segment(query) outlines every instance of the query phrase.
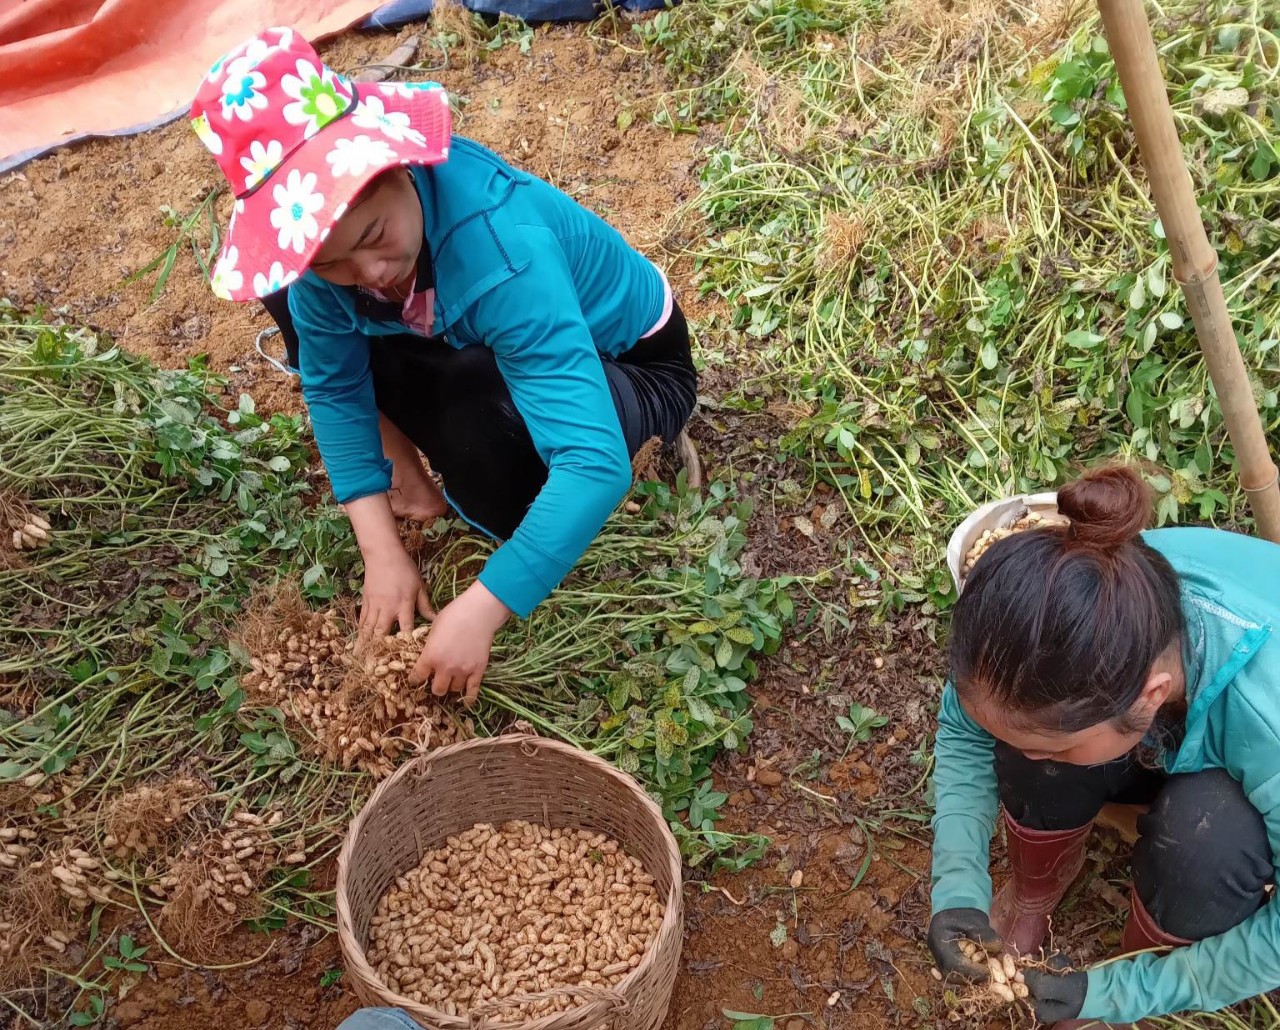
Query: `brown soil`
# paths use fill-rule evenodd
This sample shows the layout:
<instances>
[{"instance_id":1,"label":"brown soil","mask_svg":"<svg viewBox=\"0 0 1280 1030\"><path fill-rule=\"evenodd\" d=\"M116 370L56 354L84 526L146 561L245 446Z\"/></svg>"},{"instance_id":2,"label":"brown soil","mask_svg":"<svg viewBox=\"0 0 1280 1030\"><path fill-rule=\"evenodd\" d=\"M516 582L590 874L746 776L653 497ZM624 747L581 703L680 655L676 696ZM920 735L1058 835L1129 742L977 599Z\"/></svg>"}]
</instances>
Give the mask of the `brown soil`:
<instances>
[{"instance_id":1,"label":"brown soil","mask_svg":"<svg viewBox=\"0 0 1280 1030\"><path fill-rule=\"evenodd\" d=\"M718 769L719 788L730 794L723 830L766 833L775 843L763 862L743 873L691 874L686 886L687 940L667 1026L681 1030L725 1028L722 1008L781 1016L778 1029L948 1026L924 945L929 864L921 766L911 758L926 745L941 671L932 619L906 616L885 624L861 608L844 627L802 607L795 637L768 666L755 692L760 711L748 754L728 758ZM201 279L189 249L182 254L162 296L149 304L150 282L121 282L171 243L175 232L162 224L161 204L186 212L218 181L216 169L183 121L136 138L96 142L42 159L0 180L0 292L23 305L65 306L70 317L108 330L125 346L172 367L206 352L214 369L231 375L233 391L250 390L261 410L301 410L293 385L256 356L253 336L270 322L260 306L219 303ZM663 89L640 55L577 28L539 29L529 57L509 47L470 67L463 62L437 74L465 103L458 128L561 186L614 222L635 244L656 254L669 213L695 192L699 138L672 135L651 125L649 99ZM341 964L335 938L300 922L266 936L241 928L220 945L219 968L192 969L168 958L137 919L123 928L152 946L150 972L120 982L103 1025L153 1030L225 1030L229 1027L332 1028L357 1004L342 984L321 985ZM855 537L840 519L824 518L827 498L783 504L776 496L759 503L747 565L764 574L838 568L838 546ZM695 430L709 472L732 461L736 473L774 484L800 473L777 464L762 440L776 439L784 428L772 414L738 415L711 410ZM1117 930L1116 892L1078 888L1063 910L1069 938L1101 956ZM379 59L419 26L392 36L347 36L327 48L325 57L340 69ZM848 753L834 720L853 699L891 716L891 724ZM841 572L824 590L826 600L856 599L867 583ZM51 979L51 1010L64 1011L75 990ZM692 300L687 268L671 275L677 291ZM1094 866L1110 864L1113 848L1103 840ZM713 395L724 370L710 371L703 391ZM90 978L100 970L92 963L79 975Z\"/></svg>"}]
</instances>

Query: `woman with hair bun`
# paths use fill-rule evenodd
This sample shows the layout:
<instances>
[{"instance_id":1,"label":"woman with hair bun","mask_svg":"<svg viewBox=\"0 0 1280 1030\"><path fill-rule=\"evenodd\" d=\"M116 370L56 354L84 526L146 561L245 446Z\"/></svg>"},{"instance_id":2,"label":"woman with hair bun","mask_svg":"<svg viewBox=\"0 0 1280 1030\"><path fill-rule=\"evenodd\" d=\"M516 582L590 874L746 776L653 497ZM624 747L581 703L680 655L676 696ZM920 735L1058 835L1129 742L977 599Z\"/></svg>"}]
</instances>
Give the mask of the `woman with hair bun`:
<instances>
[{"instance_id":1,"label":"woman with hair bun","mask_svg":"<svg viewBox=\"0 0 1280 1030\"><path fill-rule=\"evenodd\" d=\"M1020 532L993 545L972 569L955 610L950 641L952 676L941 701L936 753L931 950L942 973L976 981L987 976L958 946L966 938L991 952L1038 953L1045 942L1052 913L1083 866L1091 825L1109 801L1146 805L1132 859L1133 883L1122 951L1140 954L1083 971L1027 970L1025 977L1036 1016L1061 1028L1119 1025L1183 1010L1214 1010L1280 986L1280 910L1270 899L1280 838L1280 545L1207 527L1146 531L1153 503L1143 479L1130 467L1110 467L1090 473L1060 490L1057 505L1070 522ZM993 900L988 850L1000 802L1013 876Z\"/></svg>"}]
</instances>

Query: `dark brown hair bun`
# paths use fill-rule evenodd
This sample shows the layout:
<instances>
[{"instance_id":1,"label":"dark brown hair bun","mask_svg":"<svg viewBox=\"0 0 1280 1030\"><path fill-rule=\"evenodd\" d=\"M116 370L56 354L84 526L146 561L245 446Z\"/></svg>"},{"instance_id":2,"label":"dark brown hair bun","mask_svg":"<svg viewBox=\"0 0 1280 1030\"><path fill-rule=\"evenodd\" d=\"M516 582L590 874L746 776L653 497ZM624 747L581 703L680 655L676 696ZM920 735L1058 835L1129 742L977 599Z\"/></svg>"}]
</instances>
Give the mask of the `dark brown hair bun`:
<instances>
[{"instance_id":1,"label":"dark brown hair bun","mask_svg":"<svg viewBox=\"0 0 1280 1030\"><path fill-rule=\"evenodd\" d=\"M1150 523L1153 512L1153 499L1151 490L1138 471L1129 465L1113 465L1092 470L1060 489L1057 495L1058 510L1071 520L1066 537L1077 545L1095 550L1111 550L1135 539Z\"/></svg>"}]
</instances>

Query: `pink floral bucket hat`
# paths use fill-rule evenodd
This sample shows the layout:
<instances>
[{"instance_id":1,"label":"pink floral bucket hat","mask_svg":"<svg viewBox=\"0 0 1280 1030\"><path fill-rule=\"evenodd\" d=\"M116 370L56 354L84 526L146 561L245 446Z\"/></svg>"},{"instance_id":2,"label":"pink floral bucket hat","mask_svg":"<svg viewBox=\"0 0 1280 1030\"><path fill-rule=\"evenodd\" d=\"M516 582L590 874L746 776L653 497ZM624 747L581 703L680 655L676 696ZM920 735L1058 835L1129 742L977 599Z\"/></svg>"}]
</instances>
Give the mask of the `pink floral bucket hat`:
<instances>
[{"instance_id":1,"label":"pink floral bucket hat","mask_svg":"<svg viewBox=\"0 0 1280 1030\"><path fill-rule=\"evenodd\" d=\"M438 84L356 84L324 65L308 42L290 28L271 28L227 54L213 66L199 88L191 109L194 130L216 159L237 200L222 250L210 282L217 296L236 301L252 300L282 289L303 273L352 199L380 172L398 165L433 165L447 160L451 132L451 114L447 92Z\"/></svg>"}]
</instances>

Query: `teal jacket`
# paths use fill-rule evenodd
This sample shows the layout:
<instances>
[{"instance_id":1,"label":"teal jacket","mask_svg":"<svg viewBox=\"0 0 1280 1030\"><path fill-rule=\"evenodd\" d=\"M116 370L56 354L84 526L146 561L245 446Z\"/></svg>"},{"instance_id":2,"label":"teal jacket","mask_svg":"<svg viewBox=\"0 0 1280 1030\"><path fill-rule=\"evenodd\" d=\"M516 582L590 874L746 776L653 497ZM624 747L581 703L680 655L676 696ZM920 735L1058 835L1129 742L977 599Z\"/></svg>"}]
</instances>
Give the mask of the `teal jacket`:
<instances>
[{"instance_id":1,"label":"teal jacket","mask_svg":"<svg viewBox=\"0 0 1280 1030\"><path fill-rule=\"evenodd\" d=\"M572 568L631 485L630 460L599 357L626 352L661 316L665 297L661 273L600 218L541 180L516 170L479 144L454 136L448 161L441 165L413 170L435 275L435 334L444 334L451 347L489 346L550 475L515 533L488 560L479 580L514 612L525 617ZM391 466L382 453L369 366L369 337L407 332L400 321L373 321L356 313L353 292L306 272L289 290L290 311L298 334L301 381L319 449L339 503L389 490Z\"/></svg>"},{"instance_id":2,"label":"teal jacket","mask_svg":"<svg viewBox=\"0 0 1280 1030\"><path fill-rule=\"evenodd\" d=\"M1146 541L1166 556L1181 579L1187 634L1184 644L1188 699L1186 736L1177 753L1165 757L1166 770L1173 775L1220 767L1238 781L1265 821L1273 854L1280 857L1280 637L1280 545L1219 530L1178 527L1145 533ZM1274 901L1228 932L1161 956L1148 954L1090 969L1082 1018L1122 1022L1187 1010L1211 1011L1275 988L1280 982L1280 909ZM936 749L932 911L963 907L989 910L991 898L988 852L998 808L993 756L994 739L968 718L949 683L942 698Z\"/></svg>"}]
</instances>

